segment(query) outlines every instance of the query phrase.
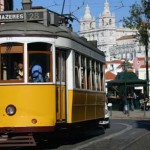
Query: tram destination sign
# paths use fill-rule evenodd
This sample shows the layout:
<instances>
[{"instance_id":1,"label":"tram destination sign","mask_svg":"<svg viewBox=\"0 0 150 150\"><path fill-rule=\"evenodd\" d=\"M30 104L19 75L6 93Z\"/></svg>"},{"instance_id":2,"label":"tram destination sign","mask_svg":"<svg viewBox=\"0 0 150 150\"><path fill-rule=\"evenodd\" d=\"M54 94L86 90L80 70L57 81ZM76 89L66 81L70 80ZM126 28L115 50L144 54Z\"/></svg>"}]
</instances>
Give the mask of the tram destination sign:
<instances>
[{"instance_id":1,"label":"tram destination sign","mask_svg":"<svg viewBox=\"0 0 150 150\"><path fill-rule=\"evenodd\" d=\"M46 11L41 11L37 12L39 11L25 12L15 12L11 11L13 12L6 12L6 13L4 12L0 13L0 23L9 22L24 21L37 21L44 20L44 12Z\"/></svg>"},{"instance_id":2,"label":"tram destination sign","mask_svg":"<svg viewBox=\"0 0 150 150\"><path fill-rule=\"evenodd\" d=\"M22 13L17 13L15 14L0 14L0 20L1 22L10 21L15 20L13 21L20 20L24 20L24 14Z\"/></svg>"}]
</instances>

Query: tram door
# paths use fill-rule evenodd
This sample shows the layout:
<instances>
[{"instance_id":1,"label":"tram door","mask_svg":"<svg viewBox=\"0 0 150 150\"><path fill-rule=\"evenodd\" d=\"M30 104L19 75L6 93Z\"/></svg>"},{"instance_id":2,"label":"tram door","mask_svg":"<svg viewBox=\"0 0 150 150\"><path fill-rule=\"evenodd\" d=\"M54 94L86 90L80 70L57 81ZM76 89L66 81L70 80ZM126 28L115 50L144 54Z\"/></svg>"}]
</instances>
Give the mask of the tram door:
<instances>
[{"instance_id":1,"label":"tram door","mask_svg":"<svg viewBox=\"0 0 150 150\"><path fill-rule=\"evenodd\" d=\"M56 111L57 122L65 122L66 120L66 53L64 51L58 50L56 52Z\"/></svg>"}]
</instances>

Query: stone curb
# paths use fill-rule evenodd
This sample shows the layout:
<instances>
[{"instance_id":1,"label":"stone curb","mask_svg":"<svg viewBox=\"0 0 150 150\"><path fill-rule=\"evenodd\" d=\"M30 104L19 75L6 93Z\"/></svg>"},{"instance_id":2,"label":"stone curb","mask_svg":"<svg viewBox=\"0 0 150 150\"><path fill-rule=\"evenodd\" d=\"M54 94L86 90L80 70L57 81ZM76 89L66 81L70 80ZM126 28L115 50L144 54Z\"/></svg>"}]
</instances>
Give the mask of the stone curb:
<instances>
[{"instance_id":1,"label":"stone curb","mask_svg":"<svg viewBox=\"0 0 150 150\"><path fill-rule=\"evenodd\" d=\"M139 110L140 111L130 111L129 113L129 117L127 114L123 114L123 112L121 111L112 111L112 114L111 112L112 115L111 114L110 119L132 119L141 120L145 120L150 119L150 111L146 111L145 113L145 117L144 114L144 112Z\"/></svg>"},{"instance_id":2,"label":"stone curb","mask_svg":"<svg viewBox=\"0 0 150 150\"><path fill-rule=\"evenodd\" d=\"M126 119L139 120L150 120L150 118L138 117L110 117L110 119Z\"/></svg>"}]
</instances>

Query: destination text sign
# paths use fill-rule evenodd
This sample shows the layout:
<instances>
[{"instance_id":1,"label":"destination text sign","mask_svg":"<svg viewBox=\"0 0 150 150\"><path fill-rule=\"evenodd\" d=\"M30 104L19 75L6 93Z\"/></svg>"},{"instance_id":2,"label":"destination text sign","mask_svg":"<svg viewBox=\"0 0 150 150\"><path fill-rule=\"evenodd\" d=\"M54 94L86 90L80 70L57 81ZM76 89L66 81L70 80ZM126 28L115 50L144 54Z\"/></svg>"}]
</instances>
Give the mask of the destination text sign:
<instances>
[{"instance_id":1,"label":"destination text sign","mask_svg":"<svg viewBox=\"0 0 150 150\"><path fill-rule=\"evenodd\" d=\"M6 21L7 19L7 21L12 20L24 20L24 14L23 13L19 13L17 14L0 14L0 20L2 20Z\"/></svg>"},{"instance_id":2,"label":"destination text sign","mask_svg":"<svg viewBox=\"0 0 150 150\"><path fill-rule=\"evenodd\" d=\"M15 13L10 13L4 14L6 13L0 13L0 22L8 22L23 21L33 21L38 20L36 21L41 20L45 19L44 18L44 14L43 13L45 12L40 11L42 12L29 12Z\"/></svg>"}]
</instances>

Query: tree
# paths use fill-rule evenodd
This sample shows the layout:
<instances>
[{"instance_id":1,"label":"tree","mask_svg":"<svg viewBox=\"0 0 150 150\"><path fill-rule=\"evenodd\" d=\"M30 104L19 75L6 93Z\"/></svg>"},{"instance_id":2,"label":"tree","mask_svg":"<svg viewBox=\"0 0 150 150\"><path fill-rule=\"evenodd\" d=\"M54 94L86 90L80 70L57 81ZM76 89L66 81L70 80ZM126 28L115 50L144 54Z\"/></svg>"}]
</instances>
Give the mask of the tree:
<instances>
[{"instance_id":1,"label":"tree","mask_svg":"<svg viewBox=\"0 0 150 150\"><path fill-rule=\"evenodd\" d=\"M130 69L133 69L131 63L127 60L126 60L121 64L123 72L127 72L129 68Z\"/></svg>"},{"instance_id":2,"label":"tree","mask_svg":"<svg viewBox=\"0 0 150 150\"><path fill-rule=\"evenodd\" d=\"M137 3L134 3L131 7L129 12L130 16L125 18L123 18L123 22L125 27L128 27L132 29L137 29L138 33L137 32L137 37L140 43L142 43L145 47L146 63L146 72L147 88L147 92L149 96L149 79L148 62L148 52L149 36L149 32L148 32L150 28L150 0L141 0L141 5Z\"/></svg>"}]
</instances>

